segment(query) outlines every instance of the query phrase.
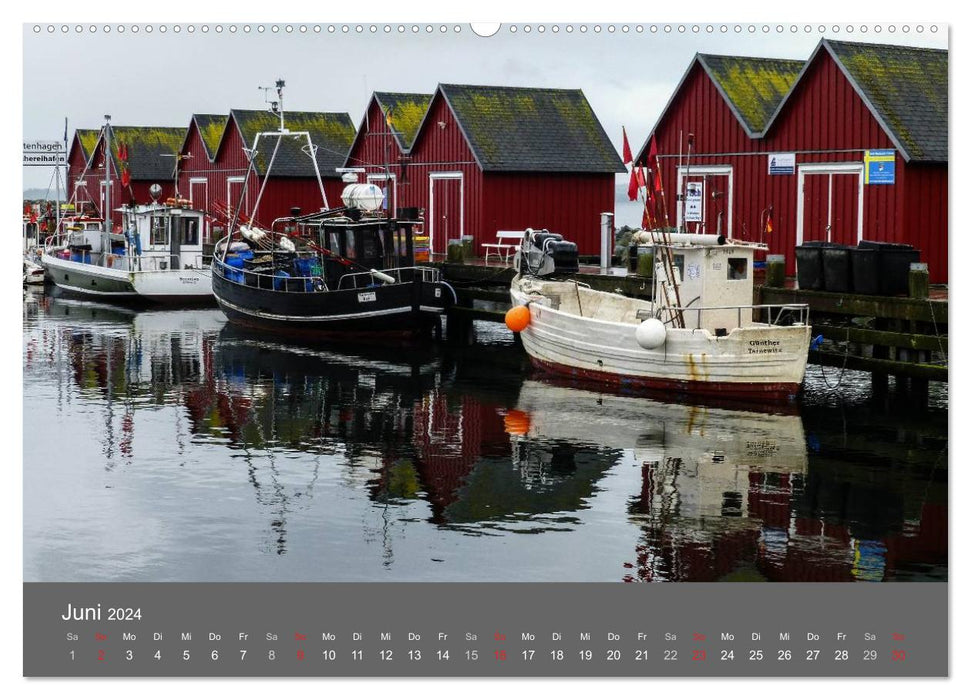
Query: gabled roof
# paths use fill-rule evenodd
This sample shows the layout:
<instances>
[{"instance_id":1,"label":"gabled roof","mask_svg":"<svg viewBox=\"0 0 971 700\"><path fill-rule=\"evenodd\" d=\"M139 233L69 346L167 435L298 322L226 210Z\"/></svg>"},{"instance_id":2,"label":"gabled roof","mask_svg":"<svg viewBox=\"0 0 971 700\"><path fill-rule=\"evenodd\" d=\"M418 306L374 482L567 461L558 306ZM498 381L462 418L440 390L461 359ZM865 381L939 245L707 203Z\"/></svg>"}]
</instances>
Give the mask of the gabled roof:
<instances>
[{"instance_id":1,"label":"gabled roof","mask_svg":"<svg viewBox=\"0 0 971 700\"><path fill-rule=\"evenodd\" d=\"M565 172L614 173L626 170L617 153L581 90L460 85L442 84L437 91L446 100L480 167L485 171L528 172ZM426 129L427 113L418 132Z\"/></svg>"},{"instance_id":2,"label":"gabled roof","mask_svg":"<svg viewBox=\"0 0 971 700\"><path fill-rule=\"evenodd\" d=\"M785 59L696 54L673 92L650 133L654 133L696 66L700 67L712 82L750 139L762 136L769 122L797 80L805 65L805 61ZM635 163L641 159L649 145L649 137L635 157Z\"/></svg>"},{"instance_id":3,"label":"gabled roof","mask_svg":"<svg viewBox=\"0 0 971 700\"><path fill-rule=\"evenodd\" d=\"M348 113L303 112L287 111L284 116L286 128L292 132L306 131L317 148L316 160L322 177L338 176L334 169L343 166L349 149L355 137L355 129ZM277 177L315 177L314 167L307 154L302 151L306 141L285 137L281 142L273 165L272 176ZM261 132L273 132L279 130L279 116L265 110L243 110L233 109L230 113L230 120L235 123L246 148L251 147L257 134ZM268 136L261 139L256 160L256 169L259 175L264 175L276 144L277 136Z\"/></svg>"},{"instance_id":4,"label":"gabled roof","mask_svg":"<svg viewBox=\"0 0 971 700\"><path fill-rule=\"evenodd\" d=\"M374 92L374 98L378 103L388 122L402 152L407 152L411 147L432 98L432 94L379 92Z\"/></svg>"},{"instance_id":5,"label":"gabled roof","mask_svg":"<svg viewBox=\"0 0 971 700\"><path fill-rule=\"evenodd\" d=\"M708 74L734 114L750 137L761 135L776 109L791 89L805 64L802 60L726 56L698 54L698 61Z\"/></svg>"},{"instance_id":6,"label":"gabled roof","mask_svg":"<svg viewBox=\"0 0 971 700\"><path fill-rule=\"evenodd\" d=\"M82 154L86 162L88 162L96 149L101 133L101 129L77 129L75 133L76 139L82 150Z\"/></svg>"},{"instance_id":7,"label":"gabled roof","mask_svg":"<svg viewBox=\"0 0 971 700\"><path fill-rule=\"evenodd\" d=\"M185 138L187 129L183 127L119 126L111 125L110 130L110 146L116 172L120 172L118 153L119 143L125 144L128 151L128 166L132 179L141 180L172 180L174 176L175 160L174 156L179 153Z\"/></svg>"},{"instance_id":8,"label":"gabled roof","mask_svg":"<svg viewBox=\"0 0 971 700\"><path fill-rule=\"evenodd\" d=\"M819 48L827 50L906 160L943 163L948 161L948 52L944 50L901 46L853 43L823 39Z\"/></svg>"},{"instance_id":9,"label":"gabled roof","mask_svg":"<svg viewBox=\"0 0 971 700\"><path fill-rule=\"evenodd\" d=\"M228 121L228 115L206 114L192 114L192 120L200 134L200 138L206 151L206 155L211 163L214 159L221 139ZM187 129L186 138L187 142L189 134ZM186 144L183 142L183 150Z\"/></svg>"}]
</instances>

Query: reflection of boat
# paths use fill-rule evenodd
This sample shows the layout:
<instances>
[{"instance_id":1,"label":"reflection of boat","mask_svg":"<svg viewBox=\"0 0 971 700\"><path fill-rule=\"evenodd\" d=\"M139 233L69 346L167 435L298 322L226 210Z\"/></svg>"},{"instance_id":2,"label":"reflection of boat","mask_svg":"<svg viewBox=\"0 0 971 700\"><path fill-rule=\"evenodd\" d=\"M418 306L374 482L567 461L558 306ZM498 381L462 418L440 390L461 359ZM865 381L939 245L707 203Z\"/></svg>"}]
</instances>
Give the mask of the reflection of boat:
<instances>
[{"instance_id":1,"label":"reflection of boat","mask_svg":"<svg viewBox=\"0 0 971 700\"><path fill-rule=\"evenodd\" d=\"M676 457L684 464L706 469L706 478L720 472L731 473L731 480L738 478L739 468L804 473L807 466L807 452L802 420L799 416L728 409L697 405L665 403L640 397L605 394L581 389L560 387L543 381L527 380L522 385L516 410L507 416L507 428L514 440L553 439L579 444L600 445L616 449L632 449L639 462L660 462L669 457Z\"/></svg>"},{"instance_id":2,"label":"reflection of boat","mask_svg":"<svg viewBox=\"0 0 971 700\"><path fill-rule=\"evenodd\" d=\"M211 273L203 263L203 244L201 239L204 214L174 201L166 204L155 203L123 208L123 232L109 232L102 229L100 222L66 219L64 232L48 240L42 260L48 275L59 288L85 296L118 301L142 300L159 303L190 303L207 301L212 298Z\"/></svg>"},{"instance_id":3,"label":"reflection of boat","mask_svg":"<svg viewBox=\"0 0 971 700\"><path fill-rule=\"evenodd\" d=\"M806 305L753 306L752 253L761 246L712 236L669 234L650 239L656 253L653 302L594 290L559 274L554 258L561 242L547 237L555 234L529 231L515 262L519 271L511 286L512 303L529 309L520 325L523 345L534 365L556 374L594 379L629 388L659 389L714 396L783 399L793 396L800 388L808 354L810 335Z\"/></svg>"}]
</instances>

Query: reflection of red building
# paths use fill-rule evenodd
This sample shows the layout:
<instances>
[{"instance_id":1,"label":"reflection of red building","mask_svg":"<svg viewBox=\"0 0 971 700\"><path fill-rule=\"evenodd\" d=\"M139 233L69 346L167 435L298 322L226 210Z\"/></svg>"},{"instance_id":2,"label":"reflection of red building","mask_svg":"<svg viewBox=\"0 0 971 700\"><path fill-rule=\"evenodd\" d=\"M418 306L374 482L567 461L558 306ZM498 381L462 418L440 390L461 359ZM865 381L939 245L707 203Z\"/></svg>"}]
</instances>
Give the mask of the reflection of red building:
<instances>
[{"instance_id":1,"label":"reflection of red building","mask_svg":"<svg viewBox=\"0 0 971 700\"><path fill-rule=\"evenodd\" d=\"M644 518L642 539L635 548L635 561L625 566L635 571L623 578L627 581L714 581L735 576L739 567L751 566L754 572L746 576L782 582L809 581L848 582L862 580L883 580L897 571L932 566L947 567L947 503L923 503L918 521L897 523L891 530L872 540L854 535L854 522L866 513L845 512L839 516L843 521L833 521L833 516L799 514L796 501L805 499L803 474L749 472L746 511L735 517L694 519L686 524L680 522L681 513L673 515L665 511L677 494L660 480L657 463L648 463L642 469L642 491L632 510L637 519ZM841 483L839 490L849 492L858 486ZM881 498L893 497L891 493L881 492Z\"/></svg>"},{"instance_id":2,"label":"reflection of red building","mask_svg":"<svg viewBox=\"0 0 971 700\"><path fill-rule=\"evenodd\" d=\"M439 520L444 509L453 502L464 481L478 460L486 452L495 453L495 445L502 445L505 456L509 455L509 440L505 433L500 407L482 403L472 396L450 396L443 391L433 390L414 405L413 422L413 442L418 461L418 470L434 512L433 520Z\"/></svg>"}]
</instances>

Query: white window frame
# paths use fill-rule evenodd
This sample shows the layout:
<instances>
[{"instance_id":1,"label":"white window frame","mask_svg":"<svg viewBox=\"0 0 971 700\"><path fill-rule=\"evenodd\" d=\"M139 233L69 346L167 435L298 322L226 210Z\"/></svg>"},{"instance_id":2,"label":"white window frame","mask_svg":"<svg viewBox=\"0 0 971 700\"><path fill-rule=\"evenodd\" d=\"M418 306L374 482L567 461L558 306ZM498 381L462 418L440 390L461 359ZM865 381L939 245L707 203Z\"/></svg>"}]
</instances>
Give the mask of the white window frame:
<instances>
[{"instance_id":1,"label":"white window frame","mask_svg":"<svg viewBox=\"0 0 971 700\"><path fill-rule=\"evenodd\" d=\"M366 175L366 182L376 184L384 190L386 186L387 181L391 180L391 197L392 201L389 205L389 213L394 217L394 211L397 207L398 202L397 195L397 179L396 174L376 173L370 173ZM387 198L387 191L384 196ZM378 183L385 183L384 185Z\"/></svg>"},{"instance_id":2,"label":"white window frame","mask_svg":"<svg viewBox=\"0 0 971 700\"><path fill-rule=\"evenodd\" d=\"M728 190L726 194L727 203L726 216L726 229L723 233L727 238L732 238L734 197L734 174L732 165L693 165L689 167L681 166L677 167L677 193L679 197L684 190L684 181L686 176L705 176L709 175L728 176ZM682 209L681 202L676 199L676 225L680 231L682 224ZM707 210L707 201L703 201L703 219ZM707 230L703 232L713 234L716 232ZM705 196L709 188L705 187Z\"/></svg>"},{"instance_id":3,"label":"white window frame","mask_svg":"<svg viewBox=\"0 0 971 700\"><path fill-rule=\"evenodd\" d=\"M796 245L802 245L804 236L804 228L805 199L804 195L805 179L807 175L829 175L828 188L827 241L831 241L832 205L832 174L856 174L858 178L858 202L857 243L862 240L863 232L864 202L863 198L864 176L864 165L861 161L847 163L829 163L807 164L798 165Z\"/></svg>"},{"instance_id":4,"label":"white window frame","mask_svg":"<svg viewBox=\"0 0 971 700\"><path fill-rule=\"evenodd\" d=\"M232 184L243 184L243 201L241 209L244 211L248 211L248 196L249 192L245 177L233 176L235 177L228 177L226 181L227 193L227 206L230 212L234 212L239 200L234 200L232 196Z\"/></svg>"},{"instance_id":5,"label":"white window frame","mask_svg":"<svg viewBox=\"0 0 971 700\"><path fill-rule=\"evenodd\" d=\"M435 241L434 228L436 222L434 204L435 204L434 193L434 187L436 180L458 180L460 188L459 194L460 212L460 237L465 235L464 218L464 174L460 171L454 172L437 172L429 173L429 249L431 255L439 254L443 254L447 251L436 251L433 246ZM447 248L447 239L445 243Z\"/></svg>"}]
</instances>

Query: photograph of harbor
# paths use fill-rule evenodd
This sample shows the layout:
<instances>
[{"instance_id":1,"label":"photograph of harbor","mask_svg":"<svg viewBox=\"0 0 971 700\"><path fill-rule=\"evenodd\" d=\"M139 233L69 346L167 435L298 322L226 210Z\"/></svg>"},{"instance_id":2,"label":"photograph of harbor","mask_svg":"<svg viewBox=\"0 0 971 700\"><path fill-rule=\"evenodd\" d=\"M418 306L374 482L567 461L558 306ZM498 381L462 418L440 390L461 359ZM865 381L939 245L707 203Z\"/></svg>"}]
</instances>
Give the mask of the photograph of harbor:
<instances>
[{"instance_id":1,"label":"photograph of harbor","mask_svg":"<svg viewBox=\"0 0 971 700\"><path fill-rule=\"evenodd\" d=\"M713 26L683 33L640 24L518 24L475 30L468 25L203 25L24 25L23 572L24 582L942 582L948 580L948 27L928 24L905 34L869 28ZM86 79L52 96L47 86L66 65ZM98 55L130 56L105 76ZM156 90L161 65L180 80ZM217 53L240 60L209 66Z\"/></svg>"}]
</instances>

